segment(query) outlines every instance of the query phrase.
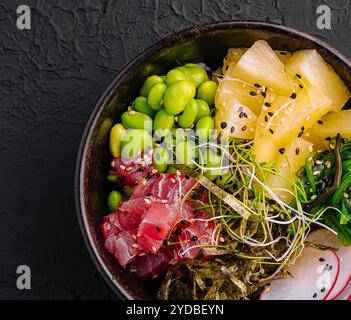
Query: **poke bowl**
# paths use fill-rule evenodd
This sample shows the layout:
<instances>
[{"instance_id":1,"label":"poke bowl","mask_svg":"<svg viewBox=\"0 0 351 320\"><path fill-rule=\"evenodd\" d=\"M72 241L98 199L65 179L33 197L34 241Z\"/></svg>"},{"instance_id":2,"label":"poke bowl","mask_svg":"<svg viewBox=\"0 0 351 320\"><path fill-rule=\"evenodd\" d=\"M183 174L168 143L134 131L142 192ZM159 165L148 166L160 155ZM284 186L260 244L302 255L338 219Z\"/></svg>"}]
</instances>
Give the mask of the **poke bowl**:
<instances>
[{"instance_id":1,"label":"poke bowl","mask_svg":"<svg viewBox=\"0 0 351 320\"><path fill-rule=\"evenodd\" d=\"M76 204L80 226L88 250L98 270L117 296L124 299L312 299L319 300L336 299L347 300L351 294L351 201L351 179L348 172L351 167L351 139L349 102L351 82L351 65L349 60L327 44L312 36L280 25L251 21L224 21L197 26L168 36L143 52L124 68L101 97L90 118L83 135L78 155L75 180Z\"/></svg>"}]
</instances>

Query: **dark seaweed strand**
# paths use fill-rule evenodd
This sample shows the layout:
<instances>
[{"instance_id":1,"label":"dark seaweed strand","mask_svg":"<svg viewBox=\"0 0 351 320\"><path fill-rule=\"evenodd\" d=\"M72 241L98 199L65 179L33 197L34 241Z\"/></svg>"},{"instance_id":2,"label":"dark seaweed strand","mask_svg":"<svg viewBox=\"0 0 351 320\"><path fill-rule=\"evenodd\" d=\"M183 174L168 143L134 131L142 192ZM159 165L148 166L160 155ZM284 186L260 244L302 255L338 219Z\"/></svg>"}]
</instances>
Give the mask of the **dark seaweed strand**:
<instances>
[{"instance_id":1,"label":"dark seaweed strand","mask_svg":"<svg viewBox=\"0 0 351 320\"><path fill-rule=\"evenodd\" d=\"M305 210L309 212L310 211L315 207L323 203L328 200L328 198L334 194L338 188L340 184L342 175L342 164L340 152L341 142L342 144L342 139L340 134L337 134L336 141L336 145L334 150L335 160L335 174L333 184L332 186L327 188L323 194L322 194L317 198L313 201L305 205Z\"/></svg>"}]
</instances>

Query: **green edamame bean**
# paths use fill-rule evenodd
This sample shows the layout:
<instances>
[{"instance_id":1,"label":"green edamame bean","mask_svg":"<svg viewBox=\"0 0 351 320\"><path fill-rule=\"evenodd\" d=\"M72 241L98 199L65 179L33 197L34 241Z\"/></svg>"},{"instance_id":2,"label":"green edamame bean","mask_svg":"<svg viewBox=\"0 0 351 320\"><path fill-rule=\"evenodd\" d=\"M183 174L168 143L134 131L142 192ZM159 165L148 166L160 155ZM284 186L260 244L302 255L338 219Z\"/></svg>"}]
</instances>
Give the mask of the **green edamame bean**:
<instances>
[{"instance_id":1,"label":"green edamame bean","mask_svg":"<svg viewBox=\"0 0 351 320\"><path fill-rule=\"evenodd\" d=\"M215 168L217 168L221 167L222 163L222 161L221 156L218 155L214 152L208 149L207 156L205 167L209 169L209 170L205 172L204 176L208 178L208 179L212 181L218 177L222 173L221 169L215 170Z\"/></svg>"},{"instance_id":2,"label":"green edamame bean","mask_svg":"<svg viewBox=\"0 0 351 320\"><path fill-rule=\"evenodd\" d=\"M190 99L194 98L196 92L196 88L192 80L180 80L176 82L169 86L165 93L164 98L164 105L166 110L169 114L174 115L178 114L183 111L186 106L190 100Z\"/></svg>"},{"instance_id":3,"label":"green edamame bean","mask_svg":"<svg viewBox=\"0 0 351 320\"><path fill-rule=\"evenodd\" d=\"M148 99L147 101L149 106L153 109L157 111L161 109L163 107L164 95L167 89L167 86L163 83L157 83L151 88L148 95Z\"/></svg>"},{"instance_id":4,"label":"green edamame bean","mask_svg":"<svg viewBox=\"0 0 351 320\"><path fill-rule=\"evenodd\" d=\"M166 172L169 173L177 173L177 169L172 166L168 166L168 168Z\"/></svg>"},{"instance_id":5,"label":"green edamame bean","mask_svg":"<svg viewBox=\"0 0 351 320\"><path fill-rule=\"evenodd\" d=\"M126 131L125 127L121 124L119 123L115 125L114 125L111 130L110 133L110 153L111 153L113 157L120 157L121 153L121 144L122 138L124 135Z\"/></svg>"},{"instance_id":6,"label":"green edamame bean","mask_svg":"<svg viewBox=\"0 0 351 320\"><path fill-rule=\"evenodd\" d=\"M170 70L167 74L166 80L165 82L167 86L169 86L175 82L181 80L185 80L187 78L185 74L180 70L176 69L172 69L174 70Z\"/></svg>"},{"instance_id":7,"label":"green edamame bean","mask_svg":"<svg viewBox=\"0 0 351 320\"><path fill-rule=\"evenodd\" d=\"M211 137L212 130L214 130L215 126L214 120L212 117L208 116L203 116L205 117L200 118L197 123L196 126L196 133L200 140L200 141L204 141Z\"/></svg>"},{"instance_id":8,"label":"green edamame bean","mask_svg":"<svg viewBox=\"0 0 351 320\"><path fill-rule=\"evenodd\" d=\"M152 148L153 144L153 140L151 136L147 131L140 129L128 129L124 135L122 139L121 146L121 156L125 158L134 158L143 151L147 150Z\"/></svg>"},{"instance_id":9,"label":"green edamame bean","mask_svg":"<svg viewBox=\"0 0 351 320\"><path fill-rule=\"evenodd\" d=\"M176 162L179 163L184 164L190 167L194 167L193 161L195 161L196 157L196 152L195 143L192 141L181 141L177 143L175 152L176 156Z\"/></svg>"},{"instance_id":10,"label":"green edamame bean","mask_svg":"<svg viewBox=\"0 0 351 320\"><path fill-rule=\"evenodd\" d=\"M124 186L123 188L123 192L128 198L132 195L134 190L132 189L134 188L130 187Z\"/></svg>"},{"instance_id":11,"label":"green edamame bean","mask_svg":"<svg viewBox=\"0 0 351 320\"><path fill-rule=\"evenodd\" d=\"M158 147L153 150L153 166L161 173L165 172L167 170L170 157L169 156L169 152L163 147Z\"/></svg>"},{"instance_id":12,"label":"green edamame bean","mask_svg":"<svg viewBox=\"0 0 351 320\"><path fill-rule=\"evenodd\" d=\"M209 116L210 114L210 109L206 101L200 99L196 99L198 107L198 111L197 116L195 120L196 123L201 117L205 116Z\"/></svg>"},{"instance_id":13,"label":"green edamame bean","mask_svg":"<svg viewBox=\"0 0 351 320\"><path fill-rule=\"evenodd\" d=\"M109 174L107 177L107 181L111 182L112 183L117 183L118 181L118 176L114 174Z\"/></svg>"},{"instance_id":14,"label":"green edamame bean","mask_svg":"<svg viewBox=\"0 0 351 320\"><path fill-rule=\"evenodd\" d=\"M153 76L148 77L145 81L140 91L140 95L146 97L148 96L150 90L155 84L159 83L163 83L163 79L159 76L155 75L151 75Z\"/></svg>"},{"instance_id":15,"label":"green edamame bean","mask_svg":"<svg viewBox=\"0 0 351 320\"><path fill-rule=\"evenodd\" d=\"M193 125L195 120L197 116L198 110L198 105L196 100L195 99L191 99L185 108L181 115L179 115L178 120L179 125L184 128L189 128Z\"/></svg>"},{"instance_id":16,"label":"green edamame bean","mask_svg":"<svg viewBox=\"0 0 351 320\"><path fill-rule=\"evenodd\" d=\"M113 191L108 195L107 204L109 212L113 212L117 210L119 204L122 200L122 198L123 198L121 193L117 191Z\"/></svg>"},{"instance_id":17,"label":"green edamame bean","mask_svg":"<svg viewBox=\"0 0 351 320\"><path fill-rule=\"evenodd\" d=\"M153 128L157 136L162 137L166 136L169 133L173 126L174 122L174 116L167 113L165 109L162 109L157 112L155 117L154 119Z\"/></svg>"},{"instance_id":18,"label":"green edamame bean","mask_svg":"<svg viewBox=\"0 0 351 320\"><path fill-rule=\"evenodd\" d=\"M155 111L148 105L146 97L140 96L141 97L137 97L134 101L134 103L133 105L135 110L142 113L147 115L152 118L155 116Z\"/></svg>"},{"instance_id":19,"label":"green edamame bean","mask_svg":"<svg viewBox=\"0 0 351 320\"><path fill-rule=\"evenodd\" d=\"M209 80L200 84L199 88L198 86L197 98L200 99L205 100L210 107L213 106L217 89L218 86L216 82Z\"/></svg>"},{"instance_id":20,"label":"green edamame bean","mask_svg":"<svg viewBox=\"0 0 351 320\"><path fill-rule=\"evenodd\" d=\"M121 117L122 124L123 124L125 128L132 129L142 129L147 131L148 132L152 132L152 125L153 121L152 120L148 115L132 110L123 113Z\"/></svg>"},{"instance_id":21,"label":"green edamame bean","mask_svg":"<svg viewBox=\"0 0 351 320\"><path fill-rule=\"evenodd\" d=\"M203 82L208 80L208 76L206 71L201 67L195 64L186 64L185 67L186 68L188 69L187 75L190 79L194 81L196 88L198 88Z\"/></svg>"}]
</instances>

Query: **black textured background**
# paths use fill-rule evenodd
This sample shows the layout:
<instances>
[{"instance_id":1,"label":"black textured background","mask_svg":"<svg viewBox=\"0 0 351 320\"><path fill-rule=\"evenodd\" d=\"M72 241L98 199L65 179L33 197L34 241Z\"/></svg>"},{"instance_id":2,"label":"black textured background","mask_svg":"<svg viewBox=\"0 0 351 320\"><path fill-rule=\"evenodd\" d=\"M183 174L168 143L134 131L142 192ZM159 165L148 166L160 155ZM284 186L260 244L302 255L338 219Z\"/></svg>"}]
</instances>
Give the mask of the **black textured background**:
<instances>
[{"instance_id":1,"label":"black textured background","mask_svg":"<svg viewBox=\"0 0 351 320\"><path fill-rule=\"evenodd\" d=\"M341 51L347 56L351 57L351 40L350 0L319 1L313 0L107 0L0 0L0 299L110 299L114 297L97 272L87 253L79 230L75 212L73 185L76 154L82 133L90 113L101 94L123 66L155 41L175 31L201 23L217 20L240 19L255 19L280 23L318 36ZM16 6L25 3L32 8L32 30L20 31L16 29ZM30 265L32 272L32 290L22 291L16 289L16 267L22 264ZM318 30L316 26L316 7L327 3L332 9L332 30Z\"/></svg>"}]
</instances>

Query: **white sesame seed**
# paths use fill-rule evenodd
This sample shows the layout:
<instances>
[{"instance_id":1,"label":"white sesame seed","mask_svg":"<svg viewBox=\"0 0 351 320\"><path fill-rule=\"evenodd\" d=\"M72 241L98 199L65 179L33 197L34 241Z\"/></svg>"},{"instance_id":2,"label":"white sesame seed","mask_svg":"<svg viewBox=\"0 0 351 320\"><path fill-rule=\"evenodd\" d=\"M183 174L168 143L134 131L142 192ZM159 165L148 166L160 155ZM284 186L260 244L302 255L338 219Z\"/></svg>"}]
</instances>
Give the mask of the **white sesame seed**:
<instances>
[{"instance_id":1,"label":"white sesame seed","mask_svg":"<svg viewBox=\"0 0 351 320\"><path fill-rule=\"evenodd\" d=\"M139 248L138 244L132 244L132 247L136 249Z\"/></svg>"},{"instance_id":2,"label":"white sesame seed","mask_svg":"<svg viewBox=\"0 0 351 320\"><path fill-rule=\"evenodd\" d=\"M131 115L135 115L136 113L134 110L130 110L129 113Z\"/></svg>"},{"instance_id":3,"label":"white sesame seed","mask_svg":"<svg viewBox=\"0 0 351 320\"><path fill-rule=\"evenodd\" d=\"M135 240L137 240L137 236L134 234L133 233L132 238Z\"/></svg>"},{"instance_id":4,"label":"white sesame seed","mask_svg":"<svg viewBox=\"0 0 351 320\"><path fill-rule=\"evenodd\" d=\"M162 202L161 203L165 204L168 203L168 200L164 199L160 201Z\"/></svg>"},{"instance_id":5,"label":"white sesame seed","mask_svg":"<svg viewBox=\"0 0 351 320\"><path fill-rule=\"evenodd\" d=\"M120 169L122 170L126 170L126 167L124 165L120 165Z\"/></svg>"},{"instance_id":6,"label":"white sesame seed","mask_svg":"<svg viewBox=\"0 0 351 320\"><path fill-rule=\"evenodd\" d=\"M348 198L350 196L346 193L343 194L344 198Z\"/></svg>"},{"instance_id":7,"label":"white sesame seed","mask_svg":"<svg viewBox=\"0 0 351 320\"><path fill-rule=\"evenodd\" d=\"M315 176L319 175L320 173L320 171L314 171L313 174Z\"/></svg>"},{"instance_id":8,"label":"white sesame seed","mask_svg":"<svg viewBox=\"0 0 351 320\"><path fill-rule=\"evenodd\" d=\"M317 165L321 165L323 162L321 160L317 160L316 163Z\"/></svg>"},{"instance_id":9,"label":"white sesame seed","mask_svg":"<svg viewBox=\"0 0 351 320\"><path fill-rule=\"evenodd\" d=\"M152 169L152 174L157 174L158 172L158 170L156 169Z\"/></svg>"},{"instance_id":10,"label":"white sesame seed","mask_svg":"<svg viewBox=\"0 0 351 320\"><path fill-rule=\"evenodd\" d=\"M157 252L157 248L154 246L153 245L152 250L153 252Z\"/></svg>"},{"instance_id":11,"label":"white sesame seed","mask_svg":"<svg viewBox=\"0 0 351 320\"><path fill-rule=\"evenodd\" d=\"M145 203L150 204L151 204L151 203L150 199L146 198L144 199Z\"/></svg>"},{"instance_id":12,"label":"white sesame seed","mask_svg":"<svg viewBox=\"0 0 351 320\"><path fill-rule=\"evenodd\" d=\"M310 144L308 148L309 152L313 152L313 149L312 144L311 146Z\"/></svg>"}]
</instances>

